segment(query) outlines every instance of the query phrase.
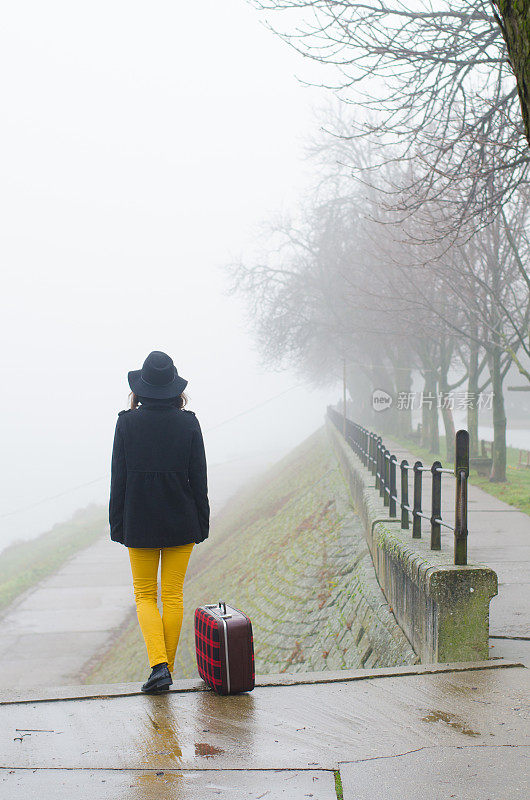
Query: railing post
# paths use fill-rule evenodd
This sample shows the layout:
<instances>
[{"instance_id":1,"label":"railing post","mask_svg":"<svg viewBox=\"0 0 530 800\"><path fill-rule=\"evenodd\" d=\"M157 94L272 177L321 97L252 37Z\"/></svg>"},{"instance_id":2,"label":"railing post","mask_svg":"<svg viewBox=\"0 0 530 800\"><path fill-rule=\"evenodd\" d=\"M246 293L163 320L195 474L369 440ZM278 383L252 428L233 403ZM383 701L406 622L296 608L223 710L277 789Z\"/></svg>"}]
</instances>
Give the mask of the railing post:
<instances>
[{"instance_id":1,"label":"railing post","mask_svg":"<svg viewBox=\"0 0 530 800\"><path fill-rule=\"evenodd\" d=\"M455 471L456 485L455 500L454 561L455 565L467 565L467 559L467 480L469 473L469 434L467 430L460 430L456 432L455 449Z\"/></svg>"},{"instance_id":2,"label":"railing post","mask_svg":"<svg viewBox=\"0 0 530 800\"><path fill-rule=\"evenodd\" d=\"M421 538L421 516L420 516L422 509L422 473L421 469L423 465L421 461L416 461L413 468L414 478L414 482L413 525L413 529L412 538Z\"/></svg>"},{"instance_id":3,"label":"railing post","mask_svg":"<svg viewBox=\"0 0 530 800\"><path fill-rule=\"evenodd\" d=\"M385 453L386 451L381 441L380 450L380 462L381 460L380 467L381 465L380 474L380 480L379 493L381 497L385 497Z\"/></svg>"},{"instance_id":4,"label":"railing post","mask_svg":"<svg viewBox=\"0 0 530 800\"><path fill-rule=\"evenodd\" d=\"M382 462L381 458L382 444L381 437L377 437L376 446L376 475L375 488L380 490L382 473L381 466Z\"/></svg>"},{"instance_id":5,"label":"railing post","mask_svg":"<svg viewBox=\"0 0 530 800\"><path fill-rule=\"evenodd\" d=\"M383 484L383 502L385 506L389 506L389 497L387 489L388 489L390 481L389 478L389 460L390 452L386 447L383 454L384 466L383 473L384 477Z\"/></svg>"},{"instance_id":6,"label":"railing post","mask_svg":"<svg viewBox=\"0 0 530 800\"><path fill-rule=\"evenodd\" d=\"M401 472L401 526L404 530L409 528L409 510L403 506L408 506L408 472L407 468L408 464L407 460L403 459L400 464Z\"/></svg>"},{"instance_id":7,"label":"railing post","mask_svg":"<svg viewBox=\"0 0 530 800\"><path fill-rule=\"evenodd\" d=\"M389 468L390 472L389 512L389 516L394 517L396 516L396 478L396 470L397 458L394 454L390 458Z\"/></svg>"},{"instance_id":8,"label":"railing post","mask_svg":"<svg viewBox=\"0 0 530 800\"><path fill-rule=\"evenodd\" d=\"M432 481L431 506L431 545L430 543L431 550L441 550L441 526L438 521L441 517L441 481L442 475L439 470L442 466L441 461L436 461L431 465Z\"/></svg>"}]
</instances>

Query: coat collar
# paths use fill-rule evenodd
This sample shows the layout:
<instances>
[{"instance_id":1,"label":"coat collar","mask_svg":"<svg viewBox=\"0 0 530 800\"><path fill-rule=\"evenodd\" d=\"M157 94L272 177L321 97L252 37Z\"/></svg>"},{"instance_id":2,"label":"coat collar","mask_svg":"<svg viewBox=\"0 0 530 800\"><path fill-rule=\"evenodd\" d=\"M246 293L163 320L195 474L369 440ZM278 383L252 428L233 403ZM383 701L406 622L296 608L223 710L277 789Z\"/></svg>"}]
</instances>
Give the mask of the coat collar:
<instances>
[{"instance_id":1,"label":"coat collar","mask_svg":"<svg viewBox=\"0 0 530 800\"><path fill-rule=\"evenodd\" d=\"M165 402L161 402L154 400L147 400L138 405L138 410L146 409L153 410L176 409L176 406L169 404Z\"/></svg>"}]
</instances>

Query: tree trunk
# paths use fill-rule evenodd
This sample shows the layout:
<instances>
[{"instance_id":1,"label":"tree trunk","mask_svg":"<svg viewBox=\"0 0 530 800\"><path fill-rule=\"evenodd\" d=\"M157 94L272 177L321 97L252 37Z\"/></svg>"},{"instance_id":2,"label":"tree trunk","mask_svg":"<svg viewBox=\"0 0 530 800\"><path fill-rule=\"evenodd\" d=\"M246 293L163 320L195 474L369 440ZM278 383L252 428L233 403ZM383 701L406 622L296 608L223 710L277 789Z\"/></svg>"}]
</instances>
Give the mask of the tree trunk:
<instances>
[{"instance_id":1,"label":"tree trunk","mask_svg":"<svg viewBox=\"0 0 530 800\"><path fill-rule=\"evenodd\" d=\"M501 29L506 45L511 66L516 79L526 137L530 145L530 0L493 0L500 14L496 16Z\"/></svg>"},{"instance_id":2,"label":"tree trunk","mask_svg":"<svg viewBox=\"0 0 530 800\"><path fill-rule=\"evenodd\" d=\"M453 463L455 454L455 437L456 433L453 412L451 408L446 406L444 399L448 395L447 378L446 374L443 374L440 382L440 392L442 400L442 417L444 425L446 445L446 460Z\"/></svg>"},{"instance_id":3,"label":"tree trunk","mask_svg":"<svg viewBox=\"0 0 530 800\"><path fill-rule=\"evenodd\" d=\"M430 452L437 453L440 447L439 440L439 429L438 408L435 400L431 409L429 409L430 423Z\"/></svg>"},{"instance_id":4,"label":"tree trunk","mask_svg":"<svg viewBox=\"0 0 530 800\"><path fill-rule=\"evenodd\" d=\"M429 424L429 450L434 453L439 451L439 414L437 400L437 383L436 378L431 378L428 383L428 389L429 393L432 397L432 402L428 408Z\"/></svg>"},{"instance_id":5,"label":"tree trunk","mask_svg":"<svg viewBox=\"0 0 530 800\"><path fill-rule=\"evenodd\" d=\"M425 379L423 392L424 394L422 406L422 421L421 446L429 449L430 453L439 451L439 436L438 413L436 393L437 383L436 379L429 370Z\"/></svg>"},{"instance_id":6,"label":"tree trunk","mask_svg":"<svg viewBox=\"0 0 530 800\"><path fill-rule=\"evenodd\" d=\"M493 482L506 482L506 420L501 371L501 350L499 346L495 346L492 352L490 360L490 365L492 381L493 398L492 402L493 412L493 426L494 436L492 450L492 456L493 460L489 480Z\"/></svg>"},{"instance_id":7,"label":"tree trunk","mask_svg":"<svg viewBox=\"0 0 530 800\"><path fill-rule=\"evenodd\" d=\"M428 411L429 411L427 404L423 403L421 407L422 416L421 429L420 444L421 448L428 448L430 439L430 419ZM427 379L424 379L424 386L423 391L426 396L427 393Z\"/></svg>"},{"instance_id":8,"label":"tree trunk","mask_svg":"<svg viewBox=\"0 0 530 800\"><path fill-rule=\"evenodd\" d=\"M446 452L446 459L450 462L454 461L455 451L455 426L453 412L451 406L446 402L449 395L448 376L453 348L453 344L449 338L441 341L441 351L439 381L439 388L441 403L442 418L445 432Z\"/></svg>"},{"instance_id":9,"label":"tree trunk","mask_svg":"<svg viewBox=\"0 0 530 800\"><path fill-rule=\"evenodd\" d=\"M470 342L470 355L468 385L468 391L471 402L467 409L467 424L469 435L469 453L471 458L477 457L479 453L478 424L478 409L477 400L479 375L478 374L479 344L472 339Z\"/></svg>"},{"instance_id":10,"label":"tree trunk","mask_svg":"<svg viewBox=\"0 0 530 800\"><path fill-rule=\"evenodd\" d=\"M400 365L394 370L396 390L396 405L400 392L407 396L411 393L412 382L412 377L411 370ZM412 430L412 412L411 403L407 409L407 404L403 404L401 408L396 408L396 422L398 435L402 437L408 436Z\"/></svg>"}]
</instances>

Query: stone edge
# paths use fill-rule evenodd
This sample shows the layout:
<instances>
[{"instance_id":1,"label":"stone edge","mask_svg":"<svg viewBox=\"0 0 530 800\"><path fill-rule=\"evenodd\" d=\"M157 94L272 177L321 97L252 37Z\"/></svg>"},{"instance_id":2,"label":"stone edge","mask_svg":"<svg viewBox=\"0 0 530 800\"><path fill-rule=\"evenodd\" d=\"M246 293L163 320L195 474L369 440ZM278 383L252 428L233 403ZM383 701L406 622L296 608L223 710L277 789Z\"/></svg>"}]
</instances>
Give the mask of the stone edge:
<instances>
[{"instance_id":1,"label":"stone edge","mask_svg":"<svg viewBox=\"0 0 530 800\"><path fill-rule=\"evenodd\" d=\"M359 669L298 673L273 673L256 676L255 688L367 680L443 673L508 668L526 668L522 662L508 660L503 658L484 661L421 664L406 666L371 669ZM129 683L82 685L43 688L30 696L30 689L8 690L0 693L0 705L71 700L102 699L143 694L139 688L139 683ZM200 679L181 679L174 682L168 694L201 691L213 691Z\"/></svg>"}]
</instances>

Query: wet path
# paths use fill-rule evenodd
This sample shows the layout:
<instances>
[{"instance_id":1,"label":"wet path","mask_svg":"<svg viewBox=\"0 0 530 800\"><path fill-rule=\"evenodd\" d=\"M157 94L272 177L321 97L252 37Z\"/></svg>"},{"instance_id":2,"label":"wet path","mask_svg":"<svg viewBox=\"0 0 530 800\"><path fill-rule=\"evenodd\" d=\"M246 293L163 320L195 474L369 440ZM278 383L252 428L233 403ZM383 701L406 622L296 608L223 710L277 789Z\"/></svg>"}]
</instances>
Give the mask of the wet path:
<instances>
[{"instance_id":1,"label":"wet path","mask_svg":"<svg viewBox=\"0 0 530 800\"><path fill-rule=\"evenodd\" d=\"M0 679L3 686L18 687L72 684L79 682L76 674L95 650L102 646L113 630L118 627L134 602L131 586L130 566L125 549L104 536L95 543L76 554L56 572L23 594L6 612L1 620L0 655Z\"/></svg>"},{"instance_id":2,"label":"wet path","mask_svg":"<svg viewBox=\"0 0 530 800\"><path fill-rule=\"evenodd\" d=\"M523 797L524 765L528 756L528 670L520 667L458 669L419 667L307 675L305 682L290 684L302 675L262 676L253 692L224 698L201 688L198 681L177 682L172 692L159 696L140 695L135 684L78 687L80 695L98 692L95 697L82 699L72 690L69 699L47 699L46 693L21 698L5 693L0 699L0 795L18 800L45 795L51 800L66 796L128 799L178 797L182 800L242 799L334 800L334 770L340 770L346 800L370 800L395 797L515 800Z\"/></svg>"},{"instance_id":3,"label":"wet path","mask_svg":"<svg viewBox=\"0 0 530 800\"><path fill-rule=\"evenodd\" d=\"M526 659L525 663L530 664L530 516L496 498L470 483L468 489L468 560L484 563L497 572L499 583L499 593L490 603L490 643L492 656ZM455 478L451 475L442 474L442 520L454 524L454 504ZM414 455L386 436L385 445L397 457L398 463L404 458L413 465L417 459ZM423 511L430 514L430 500L431 478L430 473L424 473L423 479L424 491ZM450 530L442 528L442 548L452 550L454 537ZM430 535L430 523L426 520L422 520L422 536L427 539ZM409 481L409 498L412 497L412 477Z\"/></svg>"}]
</instances>

